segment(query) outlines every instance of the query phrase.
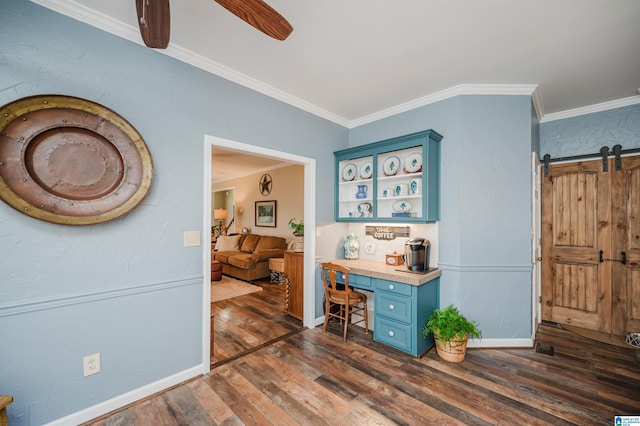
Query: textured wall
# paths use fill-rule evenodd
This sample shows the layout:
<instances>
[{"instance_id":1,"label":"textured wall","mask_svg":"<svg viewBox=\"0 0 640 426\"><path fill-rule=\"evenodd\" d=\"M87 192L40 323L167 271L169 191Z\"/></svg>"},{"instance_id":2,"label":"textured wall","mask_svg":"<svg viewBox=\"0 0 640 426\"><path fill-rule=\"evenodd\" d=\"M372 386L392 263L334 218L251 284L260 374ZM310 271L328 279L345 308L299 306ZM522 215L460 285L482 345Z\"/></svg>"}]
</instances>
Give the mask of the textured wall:
<instances>
[{"instance_id":1,"label":"textured wall","mask_svg":"<svg viewBox=\"0 0 640 426\"><path fill-rule=\"evenodd\" d=\"M202 230L204 206L203 143L206 134L316 159L317 170L333 170L333 151L347 147L349 130L133 43L105 33L23 0L0 1L0 106L29 95L56 93L86 98L112 109L127 119L144 136L154 161L154 180L148 197L129 215L109 223L85 227L69 227L38 221L0 204L0 394L12 394L16 400L9 408L11 426L39 425L201 365L202 361L203 247L183 248L183 231ZM333 222L333 207L325 195L333 192L333 178L318 179L317 219L320 224ZM82 378L82 357L97 352L102 354L102 373Z\"/></svg>"},{"instance_id":2,"label":"textured wall","mask_svg":"<svg viewBox=\"0 0 640 426\"><path fill-rule=\"evenodd\" d=\"M640 104L556 121L540 123L540 157L548 153L553 158L587 154L598 153L601 147L608 146L610 150L614 145L619 144L625 149L640 148Z\"/></svg>"},{"instance_id":3,"label":"textured wall","mask_svg":"<svg viewBox=\"0 0 640 426\"><path fill-rule=\"evenodd\" d=\"M460 96L353 129L350 135L350 146L357 146L374 141L427 129L434 129L444 136L441 145L441 220L438 224L439 265L442 271L440 305L455 304L471 318L479 320L485 338L531 338L531 255L530 251L531 201L530 187L532 131L530 98L526 96Z\"/></svg>"}]
</instances>

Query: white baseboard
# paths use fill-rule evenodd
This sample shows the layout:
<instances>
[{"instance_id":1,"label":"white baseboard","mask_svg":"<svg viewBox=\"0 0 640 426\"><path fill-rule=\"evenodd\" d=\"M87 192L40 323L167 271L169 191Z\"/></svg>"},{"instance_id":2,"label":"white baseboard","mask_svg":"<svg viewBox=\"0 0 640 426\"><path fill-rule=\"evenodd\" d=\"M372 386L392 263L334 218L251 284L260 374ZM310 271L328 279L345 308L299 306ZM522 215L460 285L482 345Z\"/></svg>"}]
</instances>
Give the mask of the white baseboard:
<instances>
[{"instance_id":1,"label":"white baseboard","mask_svg":"<svg viewBox=\"0 0 640 426\"><path fill-rule=\"evenodd\" d=\"M131 391L69 415L53 421L47 424L47 426L67 426L80 424L96 418L125 406L188 380L202 375L202 366L198 365Z\"/></svg>"},{"instance_id":2,"label":"white baseboard","mask_svg":"<svg viewBox=\"0 0 640 426\"><path fill-rule=\"evenodd\" d=\"M484 338L482 339L469 339L468 348L533 348L533 338Z\"/></svg>"},{"instance_id":3,"label":"white baseboard","mask_svg":"<svg viewBox=\"0 0 640 426\"><path fill-rule=\"evenodd\" d=\"M484 338L482 339L469 339L468 348L533 348L533 338ZM324 316L316 318L315 323L317 327L324 323Z\"/></svg>"}]
</instances>

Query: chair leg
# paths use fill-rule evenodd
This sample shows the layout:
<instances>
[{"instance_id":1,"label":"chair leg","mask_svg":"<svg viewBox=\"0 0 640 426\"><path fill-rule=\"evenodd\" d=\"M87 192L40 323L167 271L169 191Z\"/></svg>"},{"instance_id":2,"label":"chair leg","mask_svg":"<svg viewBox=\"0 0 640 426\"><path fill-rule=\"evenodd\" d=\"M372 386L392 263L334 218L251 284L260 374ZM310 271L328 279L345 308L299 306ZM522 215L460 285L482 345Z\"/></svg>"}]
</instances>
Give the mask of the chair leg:
<instances>
[{"instance_id":1,"label":"chair leg","mask_svg":"<svg viewBox=\"0 0 640 426\"><path fill-rule=\"evenodd\" d=\"M345 319L343 337L343 342L346 342L348 325L349 325L349 319L350 309L349 305L344 305L345 309Z\"/></svg>"},{"instance_id":2,"label":"chair leg","mask_svg":"<svg viewBox=\"0 0 640 426\"><path fill-rule=\"evenodd\" d=\"M364 311L365 329L365 333L368 334L368 315L367 304L368 303L364 302Z\"/></svg>"},{"instance_id":3,"label":"chair leg","mask_svg":"<svg viewBox=\"0 0 640 426\"><path fill-rule=\"evenodd\" d=\"M326 334L327 325L329 320L330 312L330 308L331 304L328 298L326 299L325 308L325 317L323 327L323 334Z\"/></svg>"}]
</instances>

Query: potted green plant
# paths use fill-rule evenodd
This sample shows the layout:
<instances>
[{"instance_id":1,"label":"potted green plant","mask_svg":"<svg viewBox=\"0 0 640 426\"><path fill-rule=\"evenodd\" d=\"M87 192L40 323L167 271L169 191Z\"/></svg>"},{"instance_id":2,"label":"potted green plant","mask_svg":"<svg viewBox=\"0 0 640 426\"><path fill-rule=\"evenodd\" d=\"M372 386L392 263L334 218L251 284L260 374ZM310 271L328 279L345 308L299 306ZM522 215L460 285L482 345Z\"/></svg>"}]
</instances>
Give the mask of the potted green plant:
<instances>
[{"instance_id":1,"label":"potted green plant","mask_svg":"<svg viewBox=\"0 0 640 426\"><path fill-rule=\"evenodd\" d=\"M481 331L478 327L476 321L471 321L461 314L457 308L452 305L442 309L435 309L429 318L427 324L423 330L423 334L425 337L433 333L438 355L444 360L454 362L460 362L464 360L469 336L473 338L481 338Z\"/></svg>"},{"instance_id":2,"label":"potted green plant","mask_svg":"<svg viewBox=\"0 0 640 426\"><path fill-rule=\"evenodd\" d=\"M303 236L304 234L304 221L302 220L298 221L295 217L290 219L288 223L288 227L293 231L293 235L296 236Z\"/></svg>"},{"instance_id":3,"label":"potted green plant","mask_svg":"<svg viewBox=\"0 0 640 426\"><path fill-rule=\"evenodd\" d=\"M297 220L295 217L290 219L287 226L291 229L294 236L294 240L290 242L288 248L296 252L304 252L304 238L303 240L304 232L304 220Z\"/></svg>"}]
</instances>

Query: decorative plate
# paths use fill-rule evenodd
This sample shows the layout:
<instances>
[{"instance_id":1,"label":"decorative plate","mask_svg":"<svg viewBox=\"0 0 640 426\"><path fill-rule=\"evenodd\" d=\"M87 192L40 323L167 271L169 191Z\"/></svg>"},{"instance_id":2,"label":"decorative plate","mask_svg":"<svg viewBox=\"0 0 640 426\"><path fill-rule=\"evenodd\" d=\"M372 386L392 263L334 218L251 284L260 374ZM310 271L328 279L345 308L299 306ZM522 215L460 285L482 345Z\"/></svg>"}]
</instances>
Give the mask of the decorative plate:
<instances>
[{"instance_id":1,"label":"decorative plate","mask_svg":"<svg viewBox=\"0 0 640 426\"><path fill-rule=\"evenodd\" d=\"M405 165L404 169L405 173L416 173L422 171L422 157L420 153L411 153L405 160Z\"/></svg>"},{"instance_id":2,"label":"decorative plate","mask_svg":"<svg viewBox=\"0 0 640 426\"><path fill-rule=\"evenodd\" d=\"M394 211L401 212L408 212L410 211L412 206L409 202L402 200L400 200L393 203L392 207Z\"/></svg>"},{"instance_id":3,"label":"decorative plate","mask_svg":"<svg viewBox=\"0 0 640 426\"><path fill-rule=\"evenodd\" d=\"M19 99L0 108L0 198L16 210L40 220L67 225L88 225L110 221L127 213L139 204L150 189L153 171L151 156L141 136L125 119L103 106L84 99L58 95L42 95Z\"/></svg>"},{"instance_id":4,"label":"decorative plate","mask_svg":"<svg viewBox=\"0 0 640 426\"><path fill-rule=\"evenodd\" d=\"M342 177L344 181L351 181L355 178L357 173L357 169L356 165L352 163L347 163L343 169L342 173Z\"/></svg>"},{"instance_id":5,"label":"decorative plate","mask_svg":"<svg viewBox=\"0 0 640 426\"><path fill-rule=\"evenodd\" d=\"M373 171L373 166L372 162L366 162L361 166L360 173L360 178L363 179L368 179L372 177Z\"/></svg>"},{"instance_id":6,"label":"decorative plate","mask_svg":"<svg viewBox=\"0 0 640 426\"><path fill-rule=\"evenodd\" d=\"M400 167L400 159L396 156L391 156L384 161L383 166L383 172L385 176L391 176L395 175L398 171Z\"/></svg>"}]
</instances>

